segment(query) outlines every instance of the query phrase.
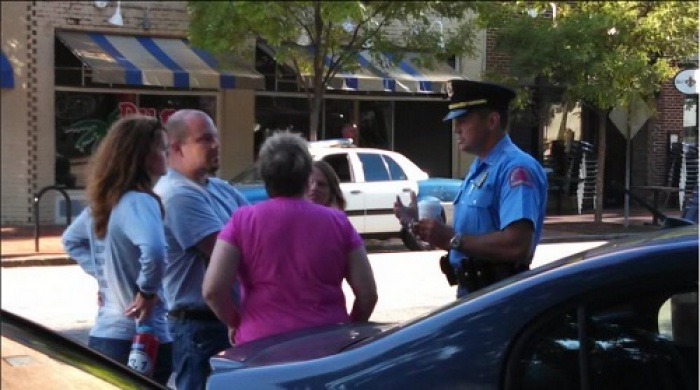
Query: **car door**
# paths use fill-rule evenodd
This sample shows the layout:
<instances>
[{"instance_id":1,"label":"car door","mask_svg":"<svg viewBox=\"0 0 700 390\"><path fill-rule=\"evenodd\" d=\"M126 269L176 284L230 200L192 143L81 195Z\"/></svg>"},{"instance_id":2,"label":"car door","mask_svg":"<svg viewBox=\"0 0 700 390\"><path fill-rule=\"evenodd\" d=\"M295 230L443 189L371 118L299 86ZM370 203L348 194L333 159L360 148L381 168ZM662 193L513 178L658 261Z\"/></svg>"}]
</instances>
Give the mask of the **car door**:
<instances>
[{"instance_id":1,"label":"car door","mask_svg":"<svg viewBox=\"0 0 700 390\"><path fill-rule=\"evenodd\" d=\"M365 202L365 194L362 187L363 183L357 183L359 164L353 154L348 152L338 152L322 156L321 160L326 161L334 170L338 176L340 182L340 186L346 201L346 213L357 232L361 234L365 232L365 211L366 207Z\"/></svg>"},{"instance_id":2,"label":"car door","mask_svg":"<svg viewBox=\"0 0 700 390\"><path fill-rule=\"evenodd\" d=\"M365 228L365 233L383 233L400 231L401 226L393 211L393 205L398 194L406 205L410 200L410 190L417 192L417 183L409 180L406 174L399 164L387 154L363 151L356 154L361 165L364 184L362 188L365 198L366 215Z\"/></svg>"}]
</instances>

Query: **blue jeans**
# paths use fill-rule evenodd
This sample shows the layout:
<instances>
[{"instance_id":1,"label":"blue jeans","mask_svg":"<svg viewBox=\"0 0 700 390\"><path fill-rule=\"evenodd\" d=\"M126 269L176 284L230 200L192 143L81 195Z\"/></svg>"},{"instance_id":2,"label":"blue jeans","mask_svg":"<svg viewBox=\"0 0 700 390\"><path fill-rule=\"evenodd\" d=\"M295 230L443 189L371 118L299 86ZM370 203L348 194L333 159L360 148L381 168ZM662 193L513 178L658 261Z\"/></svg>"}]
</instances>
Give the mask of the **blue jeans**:
<instances>
[{"instance_id":1,"label":"blue jeans","mask_svg":"<svg viewBox=\"0 0 700 390\"><path fill-rule=\"evenodd\" d=\"M190 390L205 389L206 380L211 371L209 363L209 359L217 353L231 347L228 335L228 327L219 321L206 321L168 318L170 332L173 338L173 369L175 373L175 382L177 390Z\"/></svg>"},{"instance_id":2,"label":"blue jeans","mask_svg":"<svg viewBox=\"0 0 700 390\"><path fill-rule=\"evenodd\" d=\"M127 340L114 339L90 336L88 343L89 347L126 366L127 364L132 342ZM172 343L159 344L153 374L153 379L157 382L166 385L172 372Z\"/></svg>"}]
</instances>

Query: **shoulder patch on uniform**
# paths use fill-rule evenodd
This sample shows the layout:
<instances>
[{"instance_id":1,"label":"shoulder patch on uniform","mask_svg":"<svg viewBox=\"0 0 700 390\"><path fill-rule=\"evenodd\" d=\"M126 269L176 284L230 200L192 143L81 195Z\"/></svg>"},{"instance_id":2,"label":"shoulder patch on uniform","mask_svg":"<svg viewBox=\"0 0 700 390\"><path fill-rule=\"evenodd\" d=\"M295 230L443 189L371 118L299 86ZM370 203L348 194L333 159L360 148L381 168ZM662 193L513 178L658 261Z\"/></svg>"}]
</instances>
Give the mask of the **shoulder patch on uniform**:
<instances>
[{"instance_id":1,"label":"shoulder patch on uniform","mask_svg":"<svg viewBox=\"0 0 700 390\"><path fill-rule=\"evenodd\" d=\"M521 166L517 166L512 169L509 175L509 181L510 187L514 187L522 185L532 186L532 181L529 173L525 168Z\"/></svg>"}]
</instances>

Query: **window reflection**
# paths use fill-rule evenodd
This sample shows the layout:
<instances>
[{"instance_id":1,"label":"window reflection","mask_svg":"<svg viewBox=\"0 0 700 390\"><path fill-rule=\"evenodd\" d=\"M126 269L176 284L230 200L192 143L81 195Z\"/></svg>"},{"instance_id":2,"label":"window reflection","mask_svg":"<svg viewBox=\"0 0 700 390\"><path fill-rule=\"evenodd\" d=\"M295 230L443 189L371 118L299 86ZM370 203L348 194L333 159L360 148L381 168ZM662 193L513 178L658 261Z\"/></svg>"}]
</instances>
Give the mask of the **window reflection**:
<instances>
[{"instance_id":1,"label":"window reflection","mask_svg":"<svg viewBox=\"0 0 700 390\"><path fill-rule=\"evenodd\" d=\"M519 376L513 382L521 389L580 389L583 382L580 377L581 364L580 323L586 323L585 333L589 367L587 381L592 389L676 389L697 388L698 368L698 329L697 292L677 294L655 294L623 302L595 303L581 312L588 312L584 322L576 316L577 310L573 309L548 321L534 334L528 338L526 346L517 360Z\"/></svg>"}]
</instances>

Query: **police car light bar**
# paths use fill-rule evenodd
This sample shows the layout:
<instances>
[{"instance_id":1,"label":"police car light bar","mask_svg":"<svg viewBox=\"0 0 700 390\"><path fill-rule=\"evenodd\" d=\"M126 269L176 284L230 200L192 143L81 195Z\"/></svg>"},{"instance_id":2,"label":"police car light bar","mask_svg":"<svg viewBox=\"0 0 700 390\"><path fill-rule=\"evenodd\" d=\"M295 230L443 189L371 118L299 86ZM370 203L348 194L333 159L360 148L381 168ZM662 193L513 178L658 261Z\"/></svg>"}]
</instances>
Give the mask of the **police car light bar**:
<instances>
[{"instance_id":1,"label":"police car light bar","mask_svg":"<svg viewBox=\"0 0 700 390\"><path fill-rule=\"evenodd\" d=\"M353 147L354 145L352 138L339 138L337 139L332 139L319 141L309 142L309 148L336 148Z\"/></svg>"}]
</instances>

